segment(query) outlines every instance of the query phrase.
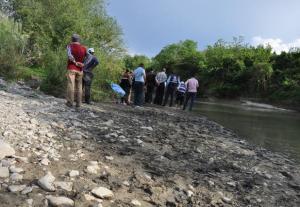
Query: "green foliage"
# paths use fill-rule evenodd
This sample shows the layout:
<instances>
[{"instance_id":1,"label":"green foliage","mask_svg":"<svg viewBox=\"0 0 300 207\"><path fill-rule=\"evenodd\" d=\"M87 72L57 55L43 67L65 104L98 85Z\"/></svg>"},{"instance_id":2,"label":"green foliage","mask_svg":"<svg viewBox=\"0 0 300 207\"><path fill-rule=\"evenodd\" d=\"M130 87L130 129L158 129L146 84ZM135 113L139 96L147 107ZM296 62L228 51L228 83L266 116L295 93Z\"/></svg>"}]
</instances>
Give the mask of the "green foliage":
<instances>
[{"instance_id":1,"label":"green foliage","mask_svg":"<svg viewBox=\"0 0 300 207\"><path fill-rule=\"evenodd\" d=\"M82 44L96 49L96 54L100 60L100 66L96 67L93 89L96 98L100 94L105 94L106 84L109 81L117 81L123 64L121 60L124 54L124 48L122 38L122 32L116 21L106 13L106 2L103 0L87 0L86 1L76 0L9 0L10 4L0 6L10 12L16 21L23 25L22 29L22 33L29 37L24 49L26 56L26 66L43 69L45 76L41 86L41 90L60 97L64 94L66 77L65 78L67 58L66 57L66 46L70 41L72 34L76 33L80 35ZM24 77L30 77L32 70L27 70L23 74Z\"/></svg>"},{"instance_id":2,"label":"green foliage","mask_svg":"<svg viewBox=\"0 0 300 207\"><path fill-rule=\"evenodd\" d=\"M128 56L125 56L123 60L124 62L125 68L130 70L133 71L135 69L142 63L146 66L144 67L147 68L151 66L151 59L150 59L147 57L143 55L136 55L132 56L126 55Z\"/></svg>"},{"instance_id":3,"label":"green foliage","mask_svg":"<svg viewBox=\"0 0 300 207\"><path fill-rule=\"evenodd\" d=\"M0 51L0 61L1 65L0 70L0 76L3 76L9 79L16 79L19 75L21 69L20 67L24 62L24 46L26 42L26 37L20 33L20 29L21 25L11 20L6 17L2 17L0 20L0 40L1 44Z\"/></svg>"}]
</instances>

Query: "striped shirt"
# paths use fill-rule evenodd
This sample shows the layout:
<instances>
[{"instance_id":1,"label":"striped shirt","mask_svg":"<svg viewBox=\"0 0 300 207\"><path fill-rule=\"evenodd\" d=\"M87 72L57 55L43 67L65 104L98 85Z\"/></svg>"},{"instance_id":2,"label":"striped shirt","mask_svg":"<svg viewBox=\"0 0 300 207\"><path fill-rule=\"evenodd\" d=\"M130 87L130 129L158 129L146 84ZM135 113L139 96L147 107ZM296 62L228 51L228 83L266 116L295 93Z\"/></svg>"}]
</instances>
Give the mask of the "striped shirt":
<instances>
[{"instance_id":1,"label":"striped shirt","mask_svg":"<svg viewBox=\"0 0 300 207\"><path fill-rule=\"evenodd\" d=\"M181 82L177 90L182 93L185 93L186 91L186 86L184 82Z\"/></svg>"}]
</instances>

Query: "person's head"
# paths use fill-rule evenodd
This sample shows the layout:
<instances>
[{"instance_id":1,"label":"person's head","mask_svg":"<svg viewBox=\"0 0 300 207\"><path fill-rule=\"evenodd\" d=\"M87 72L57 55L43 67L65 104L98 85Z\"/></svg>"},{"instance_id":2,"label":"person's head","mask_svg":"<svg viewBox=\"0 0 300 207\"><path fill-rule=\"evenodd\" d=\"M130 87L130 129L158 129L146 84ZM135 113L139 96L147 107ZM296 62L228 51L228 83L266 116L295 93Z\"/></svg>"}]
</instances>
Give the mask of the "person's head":
<instances>
[{"instance_id":1,"label":"person's head","mask_svg":"<svg viewBox=\"0 0 300 207\"><path fill-rule=\"evenodd\" d=\"M95 52L94 48L89 48L88 50L88 54L89 53L93 55Z\"/></svg>"},{"instance_id":2,"label":"person's head","mask_svg":"<svg viewBox=\"0 0 300 207\"><path fill-rule=\"evenodd\" d=\"M73 34L71 38L71 41L74 42L80 42L80 36L77 34Z\"/></svg>"},{"instance_id":3,"label":"person's head","mask_svg":"<svg viewBox=\"0 0 300 207\"><path fill-rule=\"evenodd\" d=\"M162 71L165 72L166 72L166 68L163 68Z\"/></svg>"},{"instance_id":4,"label":"person's head","mask_svg":"<svg viewBox=\"0 0 300 207\"><path fill-rule=\"evenodd\" d=\"M129 69L126 69L125 72L128 73L130 72Z\"/></svg>"},{"instance_id":5,"label":"person's head","mask_svg":"<svg viewBox=\"0 0 300 207\"><path fill-rule=\"evenodd\" d=\"M140 63L139 66L140 67L144 68L144 63Z\"/></svg>"},{"instance_id":6,"label":"person's head","mask_svg":"<svg viewBox=\"0 0 300 207\"><path fill-rule=\"evenodd\" d=\"M181 84L185 84L182 80L180 83Z\"/></svg>"}]
</instances>

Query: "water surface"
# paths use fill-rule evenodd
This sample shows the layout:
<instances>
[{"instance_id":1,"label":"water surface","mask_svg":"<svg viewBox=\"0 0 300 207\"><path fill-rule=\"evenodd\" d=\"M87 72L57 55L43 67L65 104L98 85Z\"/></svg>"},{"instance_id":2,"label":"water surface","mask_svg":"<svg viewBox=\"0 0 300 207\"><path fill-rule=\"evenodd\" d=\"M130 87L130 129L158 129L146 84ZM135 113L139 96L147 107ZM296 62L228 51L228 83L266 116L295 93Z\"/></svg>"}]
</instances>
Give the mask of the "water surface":
<instances>
[{"instance_id":1,"label":"water surface","mask_svg":"<svg viewBox=\"0 0 300 207\"><path fill-rule=\"evenodd\" d=\"M250 143L278 152L286 154L300 162L300 113L298 112L286 110L270 106L271 105L261 105L250 102L244 103L236 101L219 101L217 102L200 102L196 105L195 110L196 112L206 116L210 119L236 132L241 137L245 139Z\"/></svg>"}]
</instances>

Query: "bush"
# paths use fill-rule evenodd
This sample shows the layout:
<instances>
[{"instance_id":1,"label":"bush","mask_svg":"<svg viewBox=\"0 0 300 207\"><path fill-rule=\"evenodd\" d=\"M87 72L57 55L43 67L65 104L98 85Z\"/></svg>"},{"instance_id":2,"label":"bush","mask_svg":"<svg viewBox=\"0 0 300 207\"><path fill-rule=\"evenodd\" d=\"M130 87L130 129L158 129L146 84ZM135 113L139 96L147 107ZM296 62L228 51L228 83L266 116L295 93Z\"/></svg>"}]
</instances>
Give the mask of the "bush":
<instances>
[{"instance_id":1,"label":"bush","mask_svg":"<svg viewBox=\"0 0 300 207\"><path fill-rule=\"evenodd\" d=\"M239 86L230 84L225 84L221 85L214 87L212 91L213 91L213 95L217 96L215 97L226 98L234 98L240 96L240 90Z\"/></svg>"},{"instance_id":2,"label":"bush","mask_svg":"<svg viewBox=\"0 0 300 207\"><path fill-rule=\"evenodd\" d=\"M26 43L26 37L21 34L20 29L21 25L7 18L0 18L0 40L1 44L0 51L0 65L1 63L0 72L0 76L3 76L8 79L18 79L20 74L21 66L25 63L24 52L24 47Z\"/></svg>"},{"instance_id":3,"label":"bush","mask_svg":"<svg viewBox=\"0 0 300 207\"><path fill-rule=\"evenodd\" d=\"M55 52L50 50L45 52L42 58L44 63L43 67L45 71L45 77L42 82L41 86L41 90L46 93L49 94L59 97L63 97L65 93L66 89L66 63L67 65L66 53L64 49L61 49Z\"/></svg>"}]
</instances>

